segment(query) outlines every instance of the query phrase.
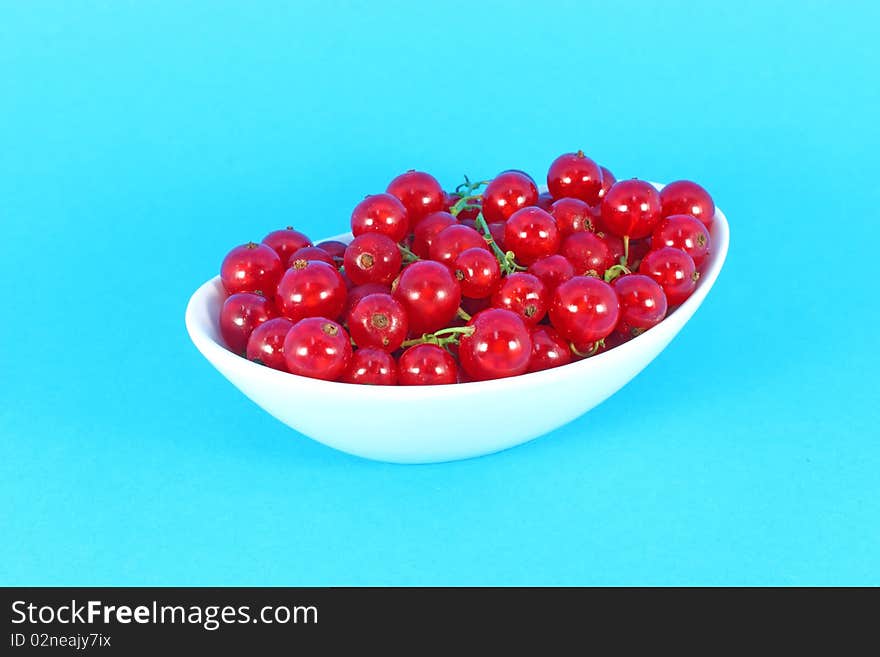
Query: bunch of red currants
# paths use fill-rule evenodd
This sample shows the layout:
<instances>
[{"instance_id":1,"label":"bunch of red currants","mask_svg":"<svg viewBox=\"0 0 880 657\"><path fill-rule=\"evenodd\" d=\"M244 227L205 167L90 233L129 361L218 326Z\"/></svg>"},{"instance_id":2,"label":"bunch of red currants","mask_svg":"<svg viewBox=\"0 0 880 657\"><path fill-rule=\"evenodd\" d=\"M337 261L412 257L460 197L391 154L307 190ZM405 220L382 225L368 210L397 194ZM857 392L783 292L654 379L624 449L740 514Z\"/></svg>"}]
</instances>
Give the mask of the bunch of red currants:
<instances>
[{"instance_id":1,"label":"bunch of red currants","mask_svg":"<svg viewBox=\"0 0 880 657\"><path fill-rule=\"evenodd\" d=\"M525 172L508 169L489 181L465 182L448 194L430 174L411 170L393 179L384 193L367 196L351 213L352 242L329 241L316 244L292 227L270 233L260 244L249 243L230 250L221 267L221 281L228 295L220 312L220 332L231 350L261 364L298 375L334 381L380 385L449 384L514 376L564 365L618 345L651 328L693 293L710 248L709 230L715 211L713 200L703 187L688 181L673 182L658 192L650 183L636 179L617 181L612 173L580 152L561 155L549 166L546 192L541 194L534 180Z\"/></svg>"}]
</instances>

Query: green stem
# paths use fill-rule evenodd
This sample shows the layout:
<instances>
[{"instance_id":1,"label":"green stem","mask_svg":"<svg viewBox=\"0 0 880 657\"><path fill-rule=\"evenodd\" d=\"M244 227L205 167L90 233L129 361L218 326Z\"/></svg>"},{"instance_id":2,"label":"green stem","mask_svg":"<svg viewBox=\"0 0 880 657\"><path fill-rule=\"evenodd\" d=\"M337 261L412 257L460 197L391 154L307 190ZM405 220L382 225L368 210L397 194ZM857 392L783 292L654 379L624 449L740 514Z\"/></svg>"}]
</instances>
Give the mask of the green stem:
<instances>
[{"instance_id":1,"label":"green stem","mask_svg":"<svg viewBox=\"0 0 880 657\"><path fill-rule=\"evenodd\" d=\"M409 263L414 262L420 260L420 258L408 248L402 244L397 244L400 250L403 257L404 263Z\"/></svg>"},{"instance_id":2,"label":"green stem","mask_svg":"<svg viewBox=\"0 0 880 657\"><path fill-rule=\"evenodd\" d=\"M583 358L587 358L593 356L597 353L600 348L604 346L604 339L600 339L592 344L590 348L587 352L581 352L575 347L574 343L570 343L570 348L572 352L578 356Z\"/></svg>"},{"instance_id":3,"label":"green stem","mask_svg":"<svg viewBox=\"0 0 880 657\"><path fill-rule=\"evenodd\" d=\"M424 334L420 337L404 341L401 346L405 348L421 344L433 344L441 347L445 347L450 344L459 342L460 338L472 335L476 329L471 326L463 327L452 327L441 329L431 334Z\"/></svg>"},{"instance_id":4,"label":"green stem","mask_svg":"<svg viewBox=\"0 0 880 657\"><path fill-rule=\"evenodd\" d=\"M471 320L472 316L466 312L466 311L461 308L458 308L457 312L457 316L466 322Z\"/></svg>"},{"instance_id":5,"label":"green stem","mask_svg":"<svg viewBox=\"0 0 880 657\"><path fill-rule=\"evenodd\" d=\"M631 270L623 264L616 264L606 270L604 277L605 283L610 283L621 275L632 274Z\"/></svg>"},{"instance_id":6,"label":"green stem","mask_svg":"<svg viewBox=\"0 0 880 657\"><path fill-rule=\"evenodd\" d=\"M482 195L472 195L468 194L461 197L450 209L450 214L457 217L460 212L472 201L482 199Z\"/></svg>"}]
</instances>

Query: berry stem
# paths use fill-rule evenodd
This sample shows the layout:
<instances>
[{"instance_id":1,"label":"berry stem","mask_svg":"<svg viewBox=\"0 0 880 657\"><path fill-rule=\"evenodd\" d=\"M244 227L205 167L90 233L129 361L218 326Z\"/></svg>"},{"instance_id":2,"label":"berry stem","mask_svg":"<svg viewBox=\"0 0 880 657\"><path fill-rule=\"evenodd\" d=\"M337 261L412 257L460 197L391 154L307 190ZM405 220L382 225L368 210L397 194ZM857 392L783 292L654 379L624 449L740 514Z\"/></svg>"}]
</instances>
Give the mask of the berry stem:
<instances>
[{"instance_id":1,"label":"berry stem","mask_svg":"<svg viewBox=\"0 0 880 657\"><path fill-rule=\"evenodd\" d=\"M476 328L472 326L466 326L464 327L452 327L441 329L431 334L424 334L420 337L404 341L401 346L404 348L421 344L434 344L445 348L448 344L457 343L463 337L472 335Z\"/></svg>"},{"instance_id":2,"label":"berry stem","mask_svg":"<svg viewBox=\"0 0 880 657\"><path fill-rule=\"evenodd\" d=\"M514 273L517 271L525 271L526 267L521 266L515 262L515 254L511 251L503 252L493 238L488 226L481 211L475 219L475 225L483 234L484 238L489 245L499 262L503 275Z\"/></svg>"},{"instance_id":3,"label":"berry stem","mask_svg":"<svg viewBox=\"0 0 880 657\"><path fill-rule=\"evenodd\" d=\"M605 283L610 283L621 275L631 274L633 272L628 267L623 264L616 264L606 270L604 277Z\"/></svg>"},{"instance_id":4,"label":"berry stem","mask_svg":"<svg viewBox=\"0 0 880 657\"><path fill-rule=\"evenodd\" d=\"M408 263L415 262L421 259L407 247L402 244L398 244L398 248L399 248L403 257L404 263Z\"/></svg>"},{"instance_id":5,"label":"berry stem","mask_svg":"<svg viewBox=\"0 0 880 657\"><path fill-rule=\"evenodd\" d=\"M473 317L461 308L458 308L457 312L457 316L463 320L466 321L470 321Z\"/></svg>"},{"instance_id":6,"label":"berry stem","mask_svg":"<svg viewBox=\"0 0 880 657\"><path fill-rule=\"evenodd\" d=\"M473 195L469 194L461 197L450 209L450 214L456 217L465 207L469 205L471 201L483 199L481 194Z\"/></svg>"},{"instance_id":7,"label":"berry stem","mask_svg":"<svg viewBox=\"0 0 880 657\"><path fill-rule=\"evenodd\" d=\"M570 348L572 352L578 356L583 358L587 358L593 356L597 353L600 348L604 346L604 338L593 343L587 352L581 352L575 347L574 343L570 343Z\"/></svg>"},{"instance_id":8,"label":"berry stem","mask_svg":"<svg viewBox=\"0 0 880 657\"><path fill-rule=\"evenodd\" d=\"M629 260L629 238L628 234L623 236L624 250L624 257L623 255L624 260L622 264L627 264Z\"/></svg>"}]
</instances>

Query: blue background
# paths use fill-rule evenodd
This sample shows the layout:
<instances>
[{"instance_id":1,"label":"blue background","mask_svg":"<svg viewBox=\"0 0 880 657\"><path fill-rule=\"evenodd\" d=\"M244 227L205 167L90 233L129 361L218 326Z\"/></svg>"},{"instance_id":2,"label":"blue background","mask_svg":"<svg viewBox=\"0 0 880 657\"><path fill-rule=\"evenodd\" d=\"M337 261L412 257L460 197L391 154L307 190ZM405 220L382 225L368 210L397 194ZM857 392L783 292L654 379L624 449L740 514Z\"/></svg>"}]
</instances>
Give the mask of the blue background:
<instances>
[{"instance_id":1,"label":"blue background","mask_svg":"<svg viewBox=\"0 0 880 657\"><path fill-rule=\"evenodd\" d=\"M876 2L450 3L124 2L1 2L0 7L0 207L2 283L0 334L0 584L180 585L520 584L880 584L880 435L878 431L876 246L880 91ZM732 244L728 263L709 299L673 344L628 387L585 417L538 441L491 457L444 465L407 467L373 463L331 451L288 430L245 399L200 357L184 333L183 312L189 293L213 274L227 248L290 223L318 238L344 229L354 203L409 167L429 170L450 187L465 173L484 178L506 168L524 168L540 178L556 154L580 148L624 177L702 181L731 219ZM339 411L328 399L327 422Z\"/></svg>"}]
</instances>

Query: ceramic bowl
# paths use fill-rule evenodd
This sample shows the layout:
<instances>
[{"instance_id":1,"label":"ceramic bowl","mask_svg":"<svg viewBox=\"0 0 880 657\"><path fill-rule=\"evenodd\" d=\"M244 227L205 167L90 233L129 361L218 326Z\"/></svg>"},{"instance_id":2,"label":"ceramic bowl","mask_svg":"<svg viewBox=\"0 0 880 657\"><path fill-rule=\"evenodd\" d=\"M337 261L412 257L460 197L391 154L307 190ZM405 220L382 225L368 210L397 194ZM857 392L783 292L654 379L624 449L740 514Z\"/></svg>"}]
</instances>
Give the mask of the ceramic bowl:
<instances>
[{"instance_id":1,"label":"ceramic bowl","mask_svg":"<svg viewBox=\"0 0 880 657\"><path fill-rule=\"evenodd\" d=\"M606 400L646 367L672 340L702 304L721 271L728 250L729 229L725 214L718 208L710 231L712 249L694 294L657 326L620 346L590 358L558 368L504 379L442 386L386 387L347 384L300 377L253 363L227 350L219 334L218 315L225 296L218 276L204 283L190 298L184 320L191 339L203 356L245 395L278 420L306 436L338 450L369 459L399 463L429 463L476 457L519 445L561 427ZM351 234L326 238L349 242Z\"/></svg>"}]
</instances>

